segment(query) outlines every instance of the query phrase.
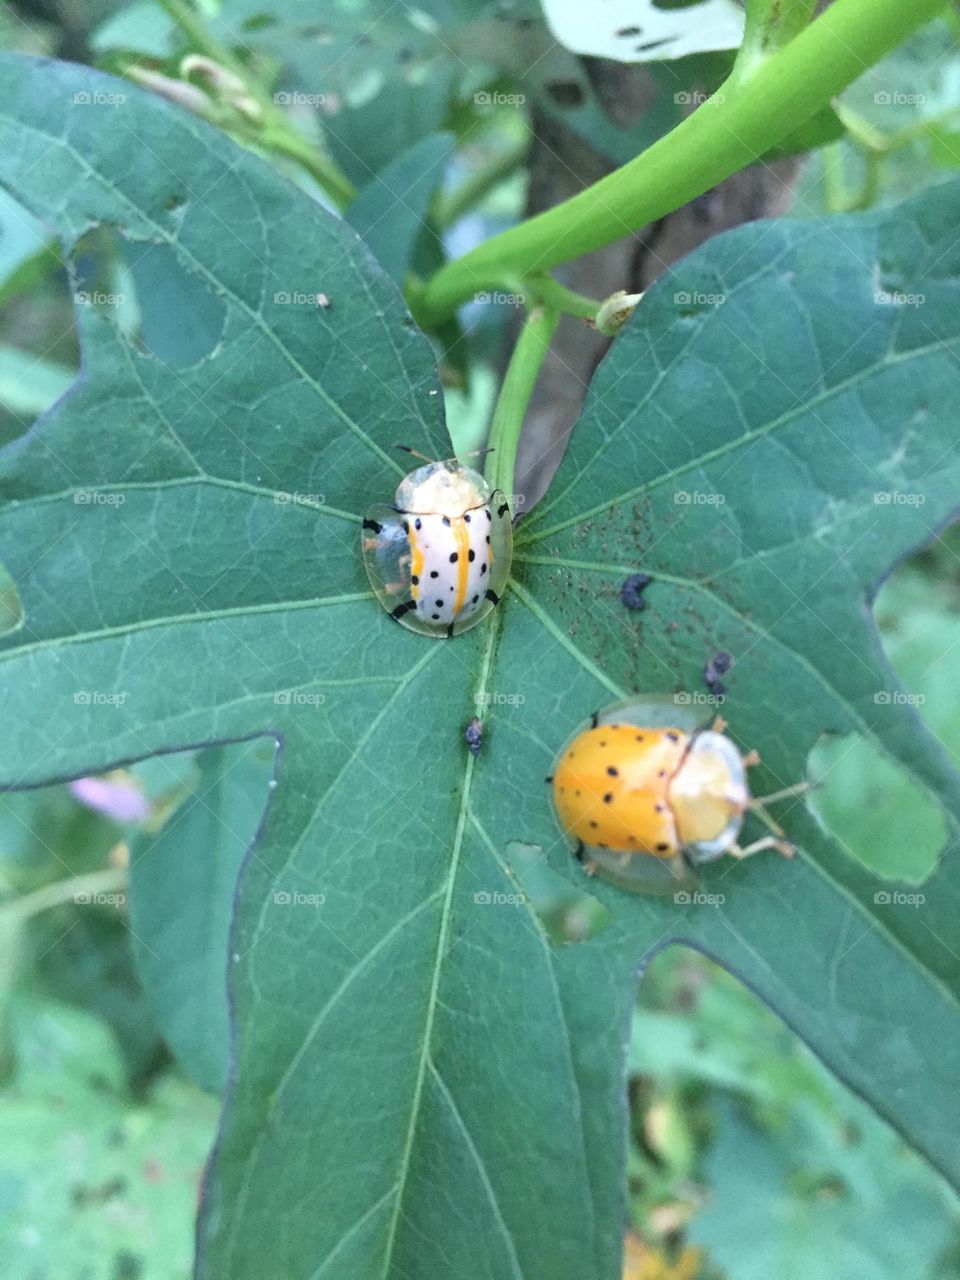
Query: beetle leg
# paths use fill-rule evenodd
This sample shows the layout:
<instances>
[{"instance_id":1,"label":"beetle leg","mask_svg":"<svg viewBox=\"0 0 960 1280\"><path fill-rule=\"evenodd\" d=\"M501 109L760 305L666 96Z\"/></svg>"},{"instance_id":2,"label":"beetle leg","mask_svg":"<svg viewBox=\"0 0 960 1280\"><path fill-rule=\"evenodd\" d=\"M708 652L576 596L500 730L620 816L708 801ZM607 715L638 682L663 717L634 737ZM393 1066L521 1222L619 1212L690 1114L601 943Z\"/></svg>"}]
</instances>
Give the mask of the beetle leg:
<instances>
[{"instance_id":1,"label":"beetle leg","mask_svg":"<svg viewBox=\"0 0 960 1280\"><path fill-rule=\"evenodd\" d=\"M776 849L783 857L792 858L795 852L794 846L788 841L774 836L768 836L760 839L745 847L733 845L728 851L733 858L743 859L768 849Z\"/></svg>"},{"instance_id":2,"label":"beetle leg","mask_svg":"<svg viewBox=\"0 0 960 1280\"><path fill-rule=\"evenodd\" d=\"M759 753L756 749L753 749L742 756L742 763L746 768L755 767L761 763L761 759Z\"/></svg>"},{"instance_id":3,"label":"beetle leg","mask_svg":"<svg viewBox=\"0 0 960 1280\"><path fill-rule=\"evenodd\" d=\"M722 716L718 715L715 719L712 726L712 731L718 733L724 733L727 727L727 722Z\"/></svg>"}]
</instances>

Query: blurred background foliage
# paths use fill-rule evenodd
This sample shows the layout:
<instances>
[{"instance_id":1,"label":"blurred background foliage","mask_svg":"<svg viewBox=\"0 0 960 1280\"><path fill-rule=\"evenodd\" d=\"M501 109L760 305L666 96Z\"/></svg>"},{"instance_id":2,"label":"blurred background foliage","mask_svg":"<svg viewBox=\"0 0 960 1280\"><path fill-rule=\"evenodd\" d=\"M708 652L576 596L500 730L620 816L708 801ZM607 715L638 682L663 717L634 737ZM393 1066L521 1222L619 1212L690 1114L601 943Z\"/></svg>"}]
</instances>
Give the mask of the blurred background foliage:
<instances>
[{"instance_id":1,"label":"blurred background foliage","mask_svg":"<svg viewBox=\"0 0 960 1280\"><path fill-rule=\"evenodd\" d=\"M107 777L6 796L0 804L0 1275L25 1280L178 1280L191 1274L193 1214L228 1069L225 981L232 886L269 797L274 743L256 741L137 764ZM754 995L704 957L676 946L654 958L640 987L630 1045L627 1280L960 1280L960 1211L939 1180L882 1122L831 1077ZM498 4L432 0L416 12L373 3L334 4L318 23L316 4L290 0L207 0L210 28L222 41L245 46L261 81L291 97L291 114L307 135L318 133L360 193L410 149L443 132L458 145L422 201L430 232L410 233L416 244L374 246L383 257L402 252L424 273L522 215L530 109L546 112L614 162L626 159L681 118L676 87L716 86L730 60L722 53L650 66L650 101L638 120L625 125L597 91L596 60L580 58L552 41L535 0ZM81 367L73 310L94 287L123 295L122 321L165 360L188 364L216 341L217 315L165 264L102 235L90 243L69 274L44 228L0 193L0 442L10 442L69 387ZM952 10L845 93L837 109L846 132L808 157L794 187L791 213L809 217L892 202L960 165L960 27ZM951 656L960 651L960 537L955 527L897 569L879 591L875 613L890 659L947 750L960 754L960 692ZM160 7L103 0L43 0L0 7L0 47L89 61L122 74L134 65L175 77L186 43ZM483 440L495 391L498 354L515 317L511 305L470 304L442 349L451 433L461 452ZM556 940L574 943L604 926L591 897L576 899L530 855L523 883ZM823 819L839 826L853 851L883 843L871 821L877 765L852 753ZM165 974L147 940L158 929L175 933L184 969ZM475 94L524 95L526 107L478 105ZM290 175L324 198L302 169L280 158ZM379 14L370 38L356 41L358 24ZM295 98L323 93L322 110Z\"/></svg>"}]
</instances>

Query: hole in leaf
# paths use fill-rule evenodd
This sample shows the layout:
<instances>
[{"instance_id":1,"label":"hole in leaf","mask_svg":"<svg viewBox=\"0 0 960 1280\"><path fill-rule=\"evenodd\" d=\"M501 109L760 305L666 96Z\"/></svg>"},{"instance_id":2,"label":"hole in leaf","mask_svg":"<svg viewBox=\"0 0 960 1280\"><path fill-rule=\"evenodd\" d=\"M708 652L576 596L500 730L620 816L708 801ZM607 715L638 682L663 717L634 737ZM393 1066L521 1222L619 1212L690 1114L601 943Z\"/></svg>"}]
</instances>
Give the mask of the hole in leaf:
<instances>
[{"instance_id":1,"label":"hole in leaf","mask_svg":"<svg viewBox=\"0 0 960 1280\"><path fill-rule=\"evenodd\" d=\"M610 924L610 913L594 896L581 890L550 866L540 846L511 841L505 850L508 861L531 905L553 943L562 944L583 941L598 936Z\"/></svg>"},{"instance_id":2,"label":"hole in leaf","mask_svg":"<svg viewBox=\"0 0 960 1280\"><path fill-rule=\"evenodd\" d=\"M806 802L821 824L851 856L882 878L920 884L933 873L948 834L942 810L930 795L863 735L823 736L808 756L808 774L815 785Z\"/></svg>"},{"instance_id":3,"label":"hole in leaf","mask_svg":"<svg viewBox=\"0 0 960 1280\"><path fill-rule=\"evenodd\" d=\"M122 241L122 258L134 288L139 320L137 337L145 349L165 363L179 367L194 365L214 351L222 335L225 316L225 305L200 278L185 268L172 248L167 245Z\"/></svg>"}]
</instances>

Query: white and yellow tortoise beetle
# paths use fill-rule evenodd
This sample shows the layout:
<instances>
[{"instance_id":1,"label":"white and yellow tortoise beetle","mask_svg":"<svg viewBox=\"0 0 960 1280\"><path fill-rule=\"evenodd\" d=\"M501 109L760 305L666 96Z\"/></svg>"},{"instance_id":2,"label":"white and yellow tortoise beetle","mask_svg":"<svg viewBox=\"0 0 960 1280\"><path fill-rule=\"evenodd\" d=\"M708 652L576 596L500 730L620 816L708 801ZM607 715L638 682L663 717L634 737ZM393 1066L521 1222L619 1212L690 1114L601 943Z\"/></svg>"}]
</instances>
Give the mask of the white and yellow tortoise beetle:
<instances>
[{"instance_id":1,"label":"white and yellow tortoise beetle","mask_svg":"<svg viewBox=\"0 0 960 1280\"><path fill-rule=\"evenodd\" d=\"M474 627L499 602L509 573L512 554L512 524L508 505L501 491L492 491L482 475L454 459L431 461L408 474L398 486L393 505L377 504L369 508L362 523L362 556L373 591L389 615L413 632L434 637L450 637Z\"/></svg>"}]
</instances>

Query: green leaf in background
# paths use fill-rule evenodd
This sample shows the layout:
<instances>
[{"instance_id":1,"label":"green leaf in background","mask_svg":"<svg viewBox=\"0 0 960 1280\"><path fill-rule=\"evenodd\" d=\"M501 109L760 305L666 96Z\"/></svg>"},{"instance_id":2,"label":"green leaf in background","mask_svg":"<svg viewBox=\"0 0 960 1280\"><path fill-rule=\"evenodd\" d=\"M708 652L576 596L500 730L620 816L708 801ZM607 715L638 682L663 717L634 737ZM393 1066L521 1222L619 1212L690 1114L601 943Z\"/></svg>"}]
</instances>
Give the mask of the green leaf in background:
<instances>
[{"instance_id":1,"label":"green leaf in background","mask_svg":"<svg viewBox=\"0 0 960 1280\"><path fill-rule=\"evenodd\" d=\"M75 371L57 363L41 359L10 346L0 344L0 405L25 418L34 417L45 411L69 388L76 376Z\"/></svg>"},{"instance_id":2,"label":"green leaf in background","mask_svg":"<svg viewBox=\"0 0 960 1280\"><path fill-rule=\"evenodd\" d=\"M417 240L424 230L429 204L444 175L444 162L451 153L455 141L450 133L430 134L399 155L361 189L346 215L347 220L368 243L386 273L401 286L410 268Z\"/></svg>"},{"instance_id":3,"label":"green leaf in background","mask_svg":"<svg viewBox=\"0 0 960 1280\"><path fill-rule=\"evenodd\" d=\"M40 1280L184 1280L189 1274L193 1242L189 1224L205 1154L213 1133L216 1105L189 1085L168 1077L153 1085L149 1097L136 1102L124 1093L122 1061L108 1029L92 1015L51 1003L24 1003L17 1013L18 1076L0 1095L0 1268L5 1276Z\"/></svg>"},{"instance_id":4,"label":"green leaf in background","mask_svg":"<svg viewBox=\"0 0 960 1280\"><path fill-rule=\"evenodd\" d=\"M369 595L358 558L359 512L396 486L396 439L437 457L448 451L428 344L351 230L202 122L127 87L122 106L73 108L74 91L116 83L76 67L5 58L0 121L0 177L72 247L93 223L118 227L129 240L164 245L225 304L223 338L209 360L175 369L135 345L107 308L80 308L86 379L29 435L0 454L0 549L22 594L27 623L0 646L0 678L10 730L0 745L0 785L32 784L162 752L262 735L282 739L277 786L242 876L233 931L234 1072L217 1150L204 1190L199 1271L204 1280L522 1277L613 1280L623 1225L623 1055L638 963L667 940L688 940L743 976L821 1056L937 1166L958 1179L957 1154L942 1121L956 1095L958 961L948 943L959 896L949 857L926 883L923 913L876 903L877 879L828 838L799 803L780 811L801 856L711 867L696 902L634 899L601 882L588 886L610 914L604 932L573 947L553 946L524 898L507 859L512 841L541 845L557 872L583 886L549 811L542 778L572 726L622 691L699 692L705 661L721 647L735 656L725 713L740 744L761 749L760 788L796 781L822 733L865 733L922 789L943 798L955 840L960 783L911 707L873 697L897 686L867 617L872 585L900 554L928 538L956 503L958 190L944 187L887 218L753 224L710 243L655 286L600 368L553 492L520 528L515 583L491 624L452 643L428 643L393 626ZM642 616L622 606L622 578L640 567L654 576ZM486 719L482 756L467 753L462 728L477 711ZM290 306L282 297L320 290L333 307ZM884 303L877 292L925 296L922 308ZM924 505L875 497L923 492Z\"/></svg>"},{"instance_id":5,"label":"green leaf in background","mask_svg":"<svg viewBox=\"0 0 960 1280\"><path fill-rule=\"evenodd\" d=\"M155 836L140 836L131 844L131 934L138 971L163 1035L186 1074L202 1088L221 1093L226 1081L229 1043L226 984L229 928L236 884L243 857L255 837L264 810L273 757L272 745L256 741L205 750L199 757L200 774L194 791Z\"/></svg>"}]
</instances>

